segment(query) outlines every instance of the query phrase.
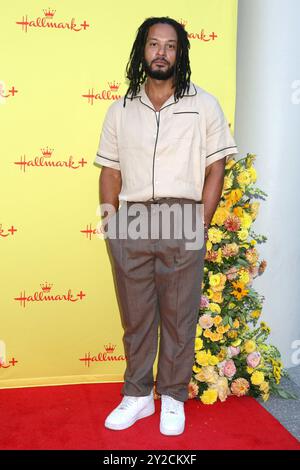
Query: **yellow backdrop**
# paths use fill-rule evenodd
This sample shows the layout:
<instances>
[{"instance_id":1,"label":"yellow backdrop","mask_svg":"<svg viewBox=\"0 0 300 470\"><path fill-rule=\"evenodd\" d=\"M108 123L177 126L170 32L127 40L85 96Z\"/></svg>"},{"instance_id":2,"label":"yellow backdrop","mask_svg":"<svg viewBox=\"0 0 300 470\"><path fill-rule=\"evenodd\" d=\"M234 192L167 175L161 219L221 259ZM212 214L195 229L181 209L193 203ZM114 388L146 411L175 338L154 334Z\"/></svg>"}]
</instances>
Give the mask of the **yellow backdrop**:
<instances>
[{"instance_id":1,"label":"yellow backdrop","mask_svg":"<svg viewBox=\"0 0 300 470\"><path fill-rule=\"evenodd\" d=\"M190 36L192 81L217 96L233 129L235 102L235 80L237 0L155 0L151 2L127 1L102 2L98 0L84 2L71 0L48 2L37 0L11 0L1 6L0 27L1 70L0 79L0 153L0 205L1 292L0 301L0 387L21 387L35 385L122 381L125 365L122 337L123 333L106 245L95 231L100 218L97 213L99 168L93 164L105 111L114 99L126 92L125 68L138 26L149 16L169 16L184 23Z\"/></svg>"}]
</instances>

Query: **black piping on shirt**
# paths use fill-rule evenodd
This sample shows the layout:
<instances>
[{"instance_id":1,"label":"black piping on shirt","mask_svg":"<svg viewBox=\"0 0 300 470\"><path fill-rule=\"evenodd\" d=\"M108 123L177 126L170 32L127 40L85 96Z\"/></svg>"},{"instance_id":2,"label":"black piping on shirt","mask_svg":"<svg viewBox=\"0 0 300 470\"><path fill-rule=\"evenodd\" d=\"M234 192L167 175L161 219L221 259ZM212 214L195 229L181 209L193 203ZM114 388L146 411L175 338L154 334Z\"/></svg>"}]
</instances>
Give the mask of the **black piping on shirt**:
<instances>
[{"instance_id":1,"label":"black piping on shirt","mask_svg":"<svg viewBox=\"0 0 300 470\"><path fill-rule=\"evenodd\" d=\"M115 162L120 163L118 162L120 161L116 160L106 157L104 157L104 156L97 153L97 157L98 156L105 159Z\"/></svg>"},{"instance_id":2,"label":"black piping on shirt","mask_svg":"<svg viewBox=\"0 0 300 470\"><path fill-rule=\"evenodd\" d=\"M236 148L238 146L228 146L230 147L226 147L216 151L205 157L207 158L215 154L224 150L232 148Z\"/></svg>"}]
</instances>

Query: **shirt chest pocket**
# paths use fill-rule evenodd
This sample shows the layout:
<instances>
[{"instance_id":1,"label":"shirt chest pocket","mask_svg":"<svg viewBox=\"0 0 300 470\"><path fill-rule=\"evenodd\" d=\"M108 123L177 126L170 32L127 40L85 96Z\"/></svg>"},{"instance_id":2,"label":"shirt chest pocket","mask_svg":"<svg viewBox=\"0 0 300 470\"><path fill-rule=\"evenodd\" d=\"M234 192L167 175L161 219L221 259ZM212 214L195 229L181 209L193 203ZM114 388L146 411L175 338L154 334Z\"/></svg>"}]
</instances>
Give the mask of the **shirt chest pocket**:
<instances>
[{"instance_id":1,"label":"shirt chest pocket","mask_svg":"<svg viewBox=\"0 0 300 470\"><path fill-rule=\"evenodd\" d=\"M180 140L190 141L190 142L194 139L196 135L199 135L199 112L195 111L180 111L176 112L173 112L168 121L167 125L165 129L166 131L165 135L167 141L172 141L172 142Z\"/></svg>"}]
</instances>

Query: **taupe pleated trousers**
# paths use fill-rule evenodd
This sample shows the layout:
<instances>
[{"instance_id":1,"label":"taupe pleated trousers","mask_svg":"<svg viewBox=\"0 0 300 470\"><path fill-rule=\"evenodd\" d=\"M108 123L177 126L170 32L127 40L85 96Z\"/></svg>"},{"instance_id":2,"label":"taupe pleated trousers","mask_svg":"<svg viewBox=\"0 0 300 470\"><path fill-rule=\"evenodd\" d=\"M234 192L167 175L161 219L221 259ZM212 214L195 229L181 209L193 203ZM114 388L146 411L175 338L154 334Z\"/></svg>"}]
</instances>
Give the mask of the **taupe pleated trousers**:
<instances>
[{"instance_id":1,"label":"taupe pleated trousers","mask_svg":"<svg viewBox=\"0 0 300 470\"><path fill-rule=\"evenodd\" d=\"M111 229L113 219L119 227L116 237L109 235L107 239L111 254L116 288L124 332L123 340L127 364L122 391L122 395L141 396L149 395L154 384L153 367L159 343L158 367L156 381L157 393L168 395L183 402L188 399L188 387L192 374L196 328L201 295L205 250L203 238L202 204L188 199L164 198L157 203L149 202L141 203L145 209L140 220L148 235L145 239L130 236L128 228L136 216L130 215L130 207L134 202L125 203L126 214L121 207L109 223ZM190 235L178 238L186 223L191 223L191 227L201 232L200 243L196 249L188 249L186 243L190 241ZM156 214L163 214L163 206L169 214L172 205L174 216L170 217L170 236L164 237L162 217L158 219ZM191 213L187 217L184 207L190 206Z\"/></svg>"}]
</instances>

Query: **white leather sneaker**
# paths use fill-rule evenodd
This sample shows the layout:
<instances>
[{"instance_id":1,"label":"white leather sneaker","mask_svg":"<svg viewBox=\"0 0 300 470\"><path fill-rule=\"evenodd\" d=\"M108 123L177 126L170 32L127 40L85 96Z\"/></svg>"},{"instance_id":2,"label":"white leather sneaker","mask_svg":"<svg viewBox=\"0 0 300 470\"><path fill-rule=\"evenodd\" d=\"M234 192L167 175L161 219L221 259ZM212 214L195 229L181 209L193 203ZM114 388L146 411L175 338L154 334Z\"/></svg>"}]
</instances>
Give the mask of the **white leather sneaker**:
<instances>
[{"instance_id":1,"label":"white leather sneaker","mask_svg":"<svg viewBox=\"0 0 300 470\"><path fill-rule=\"evenodd\" d=\"M160 432L165 435L178 435L184 432L185 425L185 421L184 402L179 401L169 396L161 394L161 404L160 427Z\"/></svg>"},{"instance_id":2,"label":"white leather sneaker","mask_svg":"<svg viewBox=\"0 0 300 470\"><path fill-rule=\"evenodd\" d=\"M152 389L150 395L141 397L128 396L124 396L121 402L108 416L105 421L105 427L115 430L122 430L127 428L131 426L138 420L154 414L155 410L154 399Z\"/></svg>"}]
</instances>

